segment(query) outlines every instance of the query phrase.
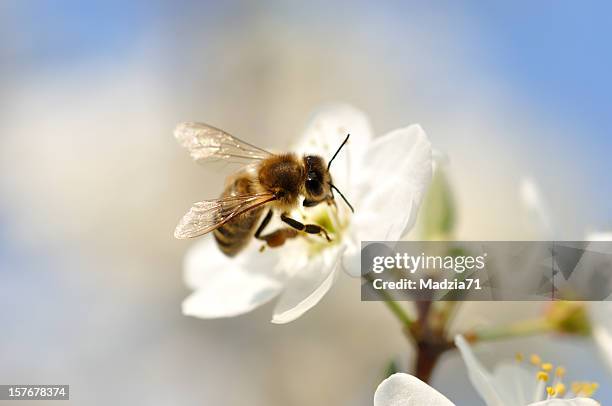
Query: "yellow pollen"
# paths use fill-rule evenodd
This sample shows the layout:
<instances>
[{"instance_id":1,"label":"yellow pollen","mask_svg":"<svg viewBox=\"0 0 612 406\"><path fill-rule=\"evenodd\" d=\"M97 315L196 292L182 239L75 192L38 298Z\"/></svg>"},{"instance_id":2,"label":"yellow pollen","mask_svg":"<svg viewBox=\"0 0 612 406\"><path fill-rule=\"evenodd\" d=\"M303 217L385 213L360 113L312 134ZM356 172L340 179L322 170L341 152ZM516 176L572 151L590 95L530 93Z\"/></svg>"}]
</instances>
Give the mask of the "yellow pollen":
<instances>
[{"instance_id":1,"label":"yellow pollen","mask_svg":"<svg viewBox=\"0 0 612 406\"><path fill-rule=\"evenodd\" d=\"M572 392L576 394L576 395L580 394L582 390L583 384L582 382L572 382L571 384L571 388Z\"/></svg>"},{"instance_id":2,"label":"yellow pollen","mask_svg":"<svg viewBox=\"0 0 612 406\"><path fill-rule=\"evenodd\" d=\"M550 363L543 363L541 366L542 370L549 372L553 369L553 365Z\"/></svg>"},{"instance_id":3,"label":"yellow pollen","mask_svg":"<svg viewBox=\"0 0 612 406\"><path fill-rule=\"evenodd\" d=\"M546 381L544 382L548 381L549 375L548 377L548 373L541 371L540 370L537 374L537 380Z\"/></svg>"},{"instance_id":4,"label":"yellow pollen","mask_svg":"<svg viewBox=\"0 0 612 406\"><path fill-rule=\"evenodd\" d=\"M547 386L546 389L548 395L550 396L554 396L555 394L556 393L554 388L550 386Z\"/></svg>"},{"instance_id":5,"label":"yellow pollen","mask_svg":"<svg viewBox=\"0 0 612 406\"><path fill-rule=\"evenodd\" d=\"M515 355L515 358L517 362L522 362L524 358L523 354L519 352L518 351Z\"/></svg>"},{"instance_id":6,"label":"yellow pollen","mask_svg":"<svg viewBox=\"0 0 612 406\"><path fill-rule=\"evenodd\" d=\"M563 383L559 383L555 385L555 389L556 393L560 396L563 396L566 392L566 388L564 384Z\"/></svg>"},{"instance_id":7,"label":"yellow pollen","mask_svg":"<svg viewBox=\"0 0 612 406\"><path fill-rule=\"evenodd\" d=\"M564 376L566 372L565 368L561 366L560 366L556 368L555 375L560 378Z\"/></svg>"},{"instance_id":8,"label":"yellow pollen","mask_svg":"<svg viewBox=\"0 0 612 406\"><path fill-rule=\"evenodd\" d=\"M532 354L530 357L530 362L534 365L539 365L541 362L541 358L536 354Z\"/></svg>"}]
</instances>

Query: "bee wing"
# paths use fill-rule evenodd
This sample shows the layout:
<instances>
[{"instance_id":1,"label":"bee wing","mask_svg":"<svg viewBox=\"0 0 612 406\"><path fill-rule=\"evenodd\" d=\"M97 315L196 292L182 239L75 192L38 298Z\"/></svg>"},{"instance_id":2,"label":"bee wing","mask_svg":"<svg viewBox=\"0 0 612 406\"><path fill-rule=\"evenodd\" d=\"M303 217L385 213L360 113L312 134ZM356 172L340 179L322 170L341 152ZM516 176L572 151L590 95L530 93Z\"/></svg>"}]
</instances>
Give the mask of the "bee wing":
<instances>
[{"instance_id":1,"label":"bee wing","mask_svg":"<svg viewBox=\"0 0 612 406\"><path fill-rule=\"evenodd\" d=\"M196 237L210 232L239 215L256 208L276 199L274 195L270 193L260 193L251 195L231 196L213 200L208 200L195 203L192 207L183 217L180 221L175 230L174 236L178 239L184 239Z\"/></svg>"},{"instance_id":2,"label":"bee wing","mask_svg":"<svg viewBox=\"0 0 612 406\"><path fill-rule=\"evenodd\" d=\"M263 160L273 155L267 151L245 142L221 130L206 124L191 122L186 122L178 125L174 131L174 135L180 145L188 149L192 158L196 161L200 162L221 160L236 161L244 163L248 163L257 160Z\"/></svg>"}]
</instances>

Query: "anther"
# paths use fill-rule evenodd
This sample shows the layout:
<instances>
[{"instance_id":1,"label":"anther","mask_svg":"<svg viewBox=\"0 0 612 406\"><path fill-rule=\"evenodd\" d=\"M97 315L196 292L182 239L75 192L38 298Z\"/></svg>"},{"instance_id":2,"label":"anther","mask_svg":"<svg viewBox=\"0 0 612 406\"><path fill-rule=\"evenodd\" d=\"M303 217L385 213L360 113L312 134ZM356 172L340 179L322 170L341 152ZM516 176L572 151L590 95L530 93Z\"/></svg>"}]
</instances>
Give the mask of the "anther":
<instances>
[{"instance_id":1,"label":"anther","mask_svg":"<svg viewBox=\"0 0 612 406\"><path fill-rule=\"evenodd\" d=\"M564 367L560 366L556 368L555 375L560 378L563 378L561 377L565 376L566 371Z\"/></svg>"},{"instance_id":2,"label":"anther","mask_svg":"<svg viewBox=\"0 0 612 406\"><path fill-rule=\"evenodd\" d=\"M530 357L530 362L534 365L539 366L541 362L541 358L536 354L532 354Z\"/></svg>"},{"instance_id":3,"label":"anther","mask_svg":"<svg viewBox=\"0 0 612 406\"><path fill-rule=\"evenodd\" d=\"M539 371L537 374L537 379L544 382L548 381L549 377L548 373L543 371Z\"/></svg>"},{"instance_id":4,"label":"anther","mask_svg":"<svg viewBox=\"0 0 612 406\"><path fill-rule=\"evenodd\" d=\"M555 385L555 389L556 393L560 396L563 396L566 392L566 387L563 383L559 383Z\"/></svg>"}]
</instances>

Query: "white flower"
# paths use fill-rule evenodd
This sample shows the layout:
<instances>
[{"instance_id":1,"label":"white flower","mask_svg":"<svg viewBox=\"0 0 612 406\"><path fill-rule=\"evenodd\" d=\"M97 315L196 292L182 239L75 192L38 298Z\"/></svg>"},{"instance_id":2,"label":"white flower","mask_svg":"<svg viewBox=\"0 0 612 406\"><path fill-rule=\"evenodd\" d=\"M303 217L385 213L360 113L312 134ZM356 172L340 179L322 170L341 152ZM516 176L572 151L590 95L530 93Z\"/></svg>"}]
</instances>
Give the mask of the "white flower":
<instances>
[{"instance_id":1,"label":"white flower","mask_svg":"<svg viewBox=\"0 0 612 406\"><path fill-rule=\"evenodd\" d=\"M552 371L552 365L537 360L542 370L532 373L516 363L511 364L503 363L496 368L493 374L486 370L474 355L466 341L462 336L456 336L456 343L462 355L467 368L469 377L475 388L488 406L596 406L600 404L589 397L562 398L566 392L565 386L561 381L564 371L560 368L556 368L553 386L545 387L546 383L543 378L548 378L548 374L545 370ZM401 373L396 373L383 381L378 387L374 396L374 406L454 406L452 402L438 391L412 375ZM595 384L582 382L572 389L578 392L593 393Z\"/></svg>"},{"instance_id":2,"label":"white flower","mask_svg":"<svg viewBox=\"0 0 612 406\"><path fill-rule=\"evenodd\" d=\"M543 405L598 405L598 402L586 397L563 398L569 392L562 381L565 371L561 366L553 370L552 364L543 362L534 354L531 359L532 368L526 367L523 363L515 362L500 362L492 373L485 368L475 356L466 340L459 334L455 339L455 343L461 354L465 363L471 383L488 406ZM583 382L572 388L574 394L590 396L596 389L597 384Z\"/></svg>"},{"instance_id":3,"label":"white flower","mask_svg":"<svg viewBox=\"0 0 612 406\"><path fill-rule=\"evenodd\" d=\"M600 351L603 355L609 367L612 369L612 297L608 297L605 301L598 303L594 302L589 304L588 308L592 323L592 335ZM612 241L612 232L598 232L587 235L587 241Z\"/></svg>"},{"instance_id":4,"label":"white flower","mask_svg":"<svg viewBox=\"0 0 612 406\"><path fill-rule=\"evenodd\" d=\"M374 406L419 406L423 405L434 406L453 406L454 404L443 395L429 385L417 378L411 375L403 373L395 373L386 379L378 386L374 395Z\"/></svg>"},{"instance_id":5,"label":"white flower","mask_svg":"<svg viewBox=\"0 0 612 406\"><path fill-rule=\"evenodd\" d=\"M348 133L352 134L349 142L332 163L331 172L334 182L355 208L355 213L351 214L342 200L336 195L337 209L324 204L308 209L298 209L293 215L308 222L324 225L331 235L332 244L317 236L303 236L287 242L283 247L258 252L262 244L255 240L233 260L220 253L211 237L207 236L190 249L185 261L185 277L187 285L195 291L183 303L183 314L203 318L231 317L248 312L279 295L274 311L272 323L286 323L296 319L316 304L330 288L336 278L340 265L352 276L360 276L359 262L360 244L361 240L397 240L413 227L422 198L431 178L432 163L430 143L422 127L415 125L395 130L373 140L368 119L360 112L349 106L335 105L321 110L313 119L295 150L299 153L317 154L329 160Z\"/></svg>"}]
</instances>

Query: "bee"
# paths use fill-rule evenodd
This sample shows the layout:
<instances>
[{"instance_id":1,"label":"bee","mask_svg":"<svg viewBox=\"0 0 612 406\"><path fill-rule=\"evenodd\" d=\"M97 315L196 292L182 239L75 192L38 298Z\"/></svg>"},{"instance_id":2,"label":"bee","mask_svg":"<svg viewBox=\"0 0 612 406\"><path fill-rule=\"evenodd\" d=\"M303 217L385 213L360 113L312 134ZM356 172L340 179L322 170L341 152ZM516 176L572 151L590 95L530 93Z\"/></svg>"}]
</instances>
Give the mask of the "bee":
<instances>
[{"instance_id":1,"label":"bee","mask_svg":"<svg viewBox=\"0 0 612 406\"><path fill-rule=\"evenodd\" d=\"M243 141L219 129L206 124L187 122L178 125L173 134L181 146L185 147L196 162L222 161L243 163L243 167L227 179L225 188L219 199L201 201L194 204L177 225L174 235L177 239L193 238L212 232L220 250L228 256L235 256L254 238L263 241L269 247L283 246L287 239L295 238L302 233L318 235L331 242L328 230L316 224L305 224L289 216L289 212L299 206L301 196L303 207L312 207L324 202L335 207L334 190L339 193L352 212L353 208L332 181L330 170L331 164L350 137L349 133L327 164L322 157L315 155L298 156L294 153L274 154ZM263 234L275 211L280 213L280 219L288 226ZM267 214L261 220L263 213L267 208Z\"/></svg>"}]
</instances>

